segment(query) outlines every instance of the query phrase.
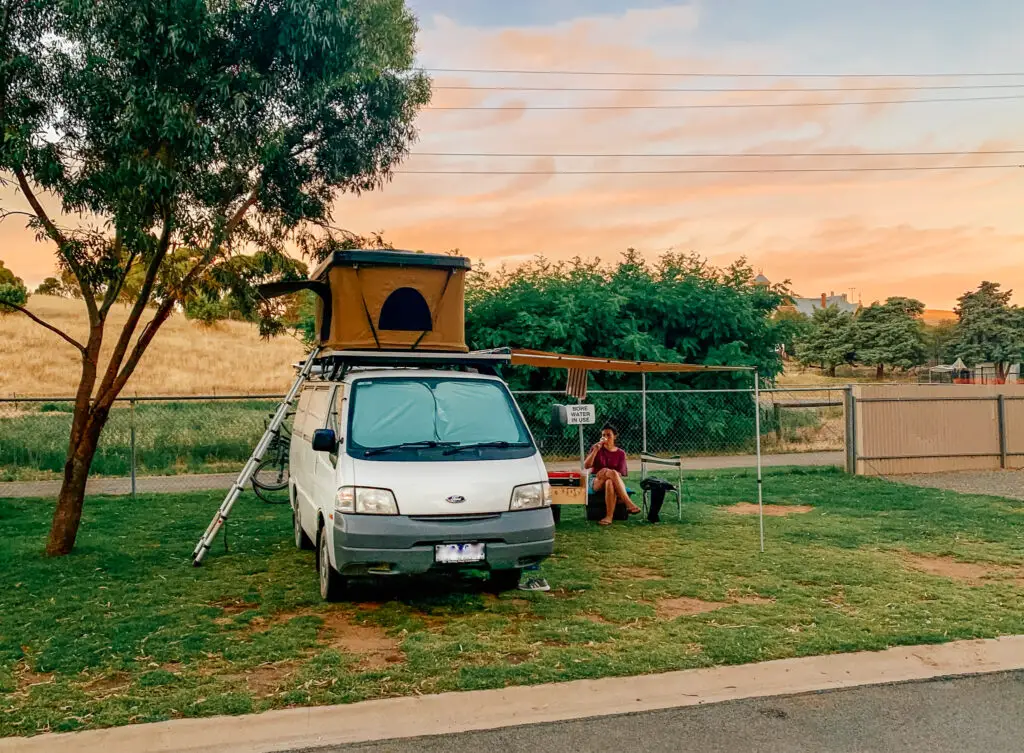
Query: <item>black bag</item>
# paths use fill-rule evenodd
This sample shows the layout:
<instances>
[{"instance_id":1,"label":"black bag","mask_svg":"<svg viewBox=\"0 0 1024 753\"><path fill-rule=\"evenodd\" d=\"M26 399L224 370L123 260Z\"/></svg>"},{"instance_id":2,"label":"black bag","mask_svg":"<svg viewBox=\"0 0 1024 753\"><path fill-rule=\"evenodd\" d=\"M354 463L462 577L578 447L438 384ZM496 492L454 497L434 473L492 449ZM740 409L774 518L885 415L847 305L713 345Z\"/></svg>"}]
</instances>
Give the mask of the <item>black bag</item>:
<instances>
[{"instance_id":1,"label":"black bag","mask_svg":"<svg viewBox=\"0 0 1024 753\"><path fill-rule=\"evenodd\" d=\"M587 500L587 509L586 519L589 521L597 521L603 519L606 515L606 504L604 491L602 490L597 492L589 494ZM626 506L622 502L618 502L615 507L613 515L613 520L619 521L628 520L629 516Z\"/></svg>"},{"instance_id":2,"label":"black bag","mask_svg":"<svg viewBox=\"0 0 1024 753\"><path fill-rule=\"evenodd\" d=\"M645 492L650 494L650 506L648 516L648 521L652 523L656 523L660 522L660 511L663 505L666 493L669 491L675 491L676 487L670 483L656 478L648 478L641 481L641 489Z\"/></svg>"}]
</instances>

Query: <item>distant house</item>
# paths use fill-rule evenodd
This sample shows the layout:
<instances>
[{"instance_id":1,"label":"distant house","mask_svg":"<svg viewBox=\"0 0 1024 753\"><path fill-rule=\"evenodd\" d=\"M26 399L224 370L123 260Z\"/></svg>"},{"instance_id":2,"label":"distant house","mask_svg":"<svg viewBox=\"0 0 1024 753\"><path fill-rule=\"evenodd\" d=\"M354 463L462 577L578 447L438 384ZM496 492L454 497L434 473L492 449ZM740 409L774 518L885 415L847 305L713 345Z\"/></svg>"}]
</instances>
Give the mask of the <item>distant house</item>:
<instances>
[{"instance_id":1,"label":"distant house","mask_svg":"<svg viewBox=\"0 0 1024 753\"><path fill-rule=\"evenodd\" d=\"M819 298L804 298L793 296L791 300L794 309L807 316L812 316L815 310L824 309L834 306L843 312L854 314L861 308L861 304L857 302L850 302L846 293L838 295L822 293Z\"/></svg>"},{"instance_id":2,"label":"distant house","mask_svg":"<svg viewBox=\"0 0 1024 753\"><path fill-rule=\"evenodd\" d=\"M822 293L818 298L805 298L792 296L787 304L780 306L780 310L794 310L806 316L812 316L814 311L834 306L841 311L854 314L861 308L860 302L850 302L846 293L837 295L833 292L829 294ZM772 283L762 274L758 274L754 281L755 285L767 286Z\"/></svg>"}]
</instances>

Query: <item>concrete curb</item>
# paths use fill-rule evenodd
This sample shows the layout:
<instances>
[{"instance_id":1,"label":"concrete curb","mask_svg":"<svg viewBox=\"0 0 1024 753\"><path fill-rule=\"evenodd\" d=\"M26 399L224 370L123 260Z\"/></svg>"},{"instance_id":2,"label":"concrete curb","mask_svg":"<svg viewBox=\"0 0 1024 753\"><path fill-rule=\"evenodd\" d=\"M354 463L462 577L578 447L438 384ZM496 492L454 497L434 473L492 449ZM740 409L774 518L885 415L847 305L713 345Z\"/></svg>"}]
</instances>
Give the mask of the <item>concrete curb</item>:
<instances>
[{"instance_id":1,"label":"concrete curb","mask_svg":"<svg viewBox=\"0 0 1024 753\"><path fill-rule=\"evenodd\" d=\"M724 701L1011 670L1024 669L1024 635L1002 638L773 661L757 664L681 671L662 674L380 700L337 706L288 709L247 716L181 720L67 734L0 739L0 753L41 753L63 749L84 753L266 753L366 741L434 735L690 706Z\"/></svg>"}]
</instances>

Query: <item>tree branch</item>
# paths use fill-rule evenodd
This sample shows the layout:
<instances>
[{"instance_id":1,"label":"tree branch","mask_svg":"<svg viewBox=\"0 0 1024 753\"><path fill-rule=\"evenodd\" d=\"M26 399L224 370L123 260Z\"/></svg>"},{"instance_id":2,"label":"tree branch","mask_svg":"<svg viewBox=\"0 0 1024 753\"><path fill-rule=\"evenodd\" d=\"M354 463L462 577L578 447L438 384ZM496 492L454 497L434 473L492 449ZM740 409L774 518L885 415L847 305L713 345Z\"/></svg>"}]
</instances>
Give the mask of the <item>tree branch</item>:
<instances>
[{"instance_id":1,"label":"tree branch","mask_svg":"<svg viewBox=\"0 0 1024 753\"><path fill-rule=\"evenodd\" d=\"M157 277L170 244L171 226L170 212L165 210L163 217L164 221L162 232L153 256L149 263L144 280L136 300L108 362L107 368L97 394L102 396L111 389L114 384L132 337L148 302Z\"/></svg>"},{"instance_id":2,"label":"tree branch","mask_svg":"<svg viewBox=\"0 0 1024 753\"><path fill-rule=\"evenodd\" d=\"M137 253L133 250L128 259L123 275L120 275L118 279L108 284L107 290L99 310L100 317L104 318L111 307L116 300L126 280ZM115 231L114 246L114 255L119 257L122 246L122 241L120 231Z\"/></svg>"},{"instance_id":3,"label":"tree branch","mask_svg":"<svg viewBox=\"0 0 1024 753\"><path fill-rule=\"evenodd\" d=\"M12 303L6 302L0 302L0 308L5 307L9 307L22 313L38 324L56 334L70 344L75 347L84 355L86 350L85 346L77 341L61 330L45 321L24 307Z\"/></svg>"},{"instance_id":4,"label":"tree branch","mask_svg":"<svg viewBox=\"0 0 1024 753\"><path fill-rule=\"evenodd\" d=\"M152 320L147 323L119 372L106 393L101 392L96 401L106 404L111 403L124 387L136 368L142 356L161 326L172 313L176 298L170 296L160 304Z\"/></svg>"},{"instance_id":5,"label":"tree branch","mask_svg":"<svg viewBox=\"0 0 1024 753\"><path fill-rule=\"evenodd\" d=\"M22 169L16 168L14 172L21 190L25 196L36 216L42 224L48 235L61 247L67 245L67 239L56 225L51 220L32 190Z\"/></svg>"},{"instance_id":6,"label":"tree branch","mask_svg":"<svg viewBox=\"0 0 1024 753\"><path fill-rule=\"evenodd\" d=\"M224 235L225 239L229 237L241 221L248 210L257 202L259 183L257 183L238 210L230 217L225 226Z\"/></svg>"},{"instance_id":7,"label":"tree branch","mask_svg":"<svg viewBox=\"0 0 1024 753\"><path fill-rule=\"evenodd\" d=\"M25 196L37 218L42 224L47 233L56 244L61 255L67 262L79 285L89 314L91 324L96 324L99 318L94 294L85 281L86 277L80 264L66 251L69 243L67 238L50 218L35 195L22 169L17 167L14 172L21 190Z\"/></svg>"}]
</instances>

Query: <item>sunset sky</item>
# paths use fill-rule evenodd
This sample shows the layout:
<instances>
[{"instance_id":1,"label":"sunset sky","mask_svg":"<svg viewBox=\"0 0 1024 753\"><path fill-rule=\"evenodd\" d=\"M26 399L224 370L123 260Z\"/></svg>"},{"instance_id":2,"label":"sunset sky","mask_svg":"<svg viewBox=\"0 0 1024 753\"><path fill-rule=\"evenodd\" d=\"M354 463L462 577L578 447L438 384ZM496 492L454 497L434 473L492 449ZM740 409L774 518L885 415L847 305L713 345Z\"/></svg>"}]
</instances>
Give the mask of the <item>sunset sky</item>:
<instances>
[{"instance_id":1,"label":"sunset sky","mask_svg":"<svg viewBox=\"0 0 1024 753\"><path fill-rule=\"evenodd\" d=\"M420 139L402 170L440 171L721 170L1024 164L1024 154L979 154L991 150L1024 150L1024 4L1016 0L867 0L844 4L807 0L706 0L687 4L655 0L409 0L420 21L419 60L440 86L768 89L758 92L612 92L435 90L432 107L503 107L489 110L426 110L419 118ZM866 302L891 295L915 296L934 308L951 308L957 296L987 278L1024 292L1024 168L945 171L579 175L400 174L380 193L339 200L334 222L356 232L382 231L398 247L436 251L455 248L492 266L517 263L538 254L561 259L579 255L612 259L630 245L653 257L667 249L695 251L723 265L744 254L774 282L789 278L800 295L853 291ZM52 270L52 255L38 253L29 231L9 219L0 228L0 258L33 285ZM949 152L962 156L744 157L522 157L430 156L423 153L611 154ZM722 74L712 77L557 75L437 72L441 68ZM666 109L628 109L626 105L713 105L747 103L809 103L793 107ZM984 101L881 104L879 100L1018 97ZM1008 77L914 77L923 73L1018 73ZM877 87L1017 86L885 91ZM536 110L531 107L619 106L603 110ZM862 89L858 91L780 92L805 87ZM844 74L848 78L804 78L800 74ZM762 79L728 74L773 74Z\"/></svg>"}]
</instances>

